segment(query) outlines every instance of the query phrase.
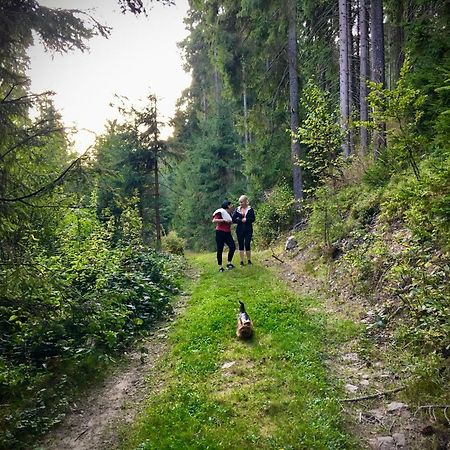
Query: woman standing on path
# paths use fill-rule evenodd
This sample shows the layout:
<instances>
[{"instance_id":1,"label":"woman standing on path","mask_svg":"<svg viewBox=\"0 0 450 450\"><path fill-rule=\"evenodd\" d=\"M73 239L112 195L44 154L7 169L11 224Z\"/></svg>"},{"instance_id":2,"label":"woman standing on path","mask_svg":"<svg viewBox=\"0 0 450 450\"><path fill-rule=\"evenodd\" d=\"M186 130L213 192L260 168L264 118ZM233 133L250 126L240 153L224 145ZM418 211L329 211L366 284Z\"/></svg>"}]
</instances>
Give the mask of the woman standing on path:
<instances>
[{"instance_id":1,"label":"woman standing on path","mask_svg":"<svg viewBox=\"0 0 450 450\"><path fill-rule=\"evenodd\" d=\"M231 232L232 217L231 216L232 210L232 205L230 201L226 200L222 203L222 207L214 211L212 220L216 225L217 260L219 267L219 273L224 271L222 264L222 255L225 243L229 247L227 268L229 270L235 267L232 263L232 259L236 248Z\"/></svg>"},{"instance_id":2,"label":"woman standing on path","mask_svg":"<svg viewBox=\"0 0 450 450\"><path fill-rule=\"evenodd\" d=\"M255 220L255 214L253 209L248 203L248 199L246 195L242 195L239 199L239 207L233 212L233 222L237 223L236 233L238 241L240 256L240 265L244 267L244 249L245 247L248 265L252 265L251 258L251 242L253 231L253 223Z\"/></svg>"}]
</instances>

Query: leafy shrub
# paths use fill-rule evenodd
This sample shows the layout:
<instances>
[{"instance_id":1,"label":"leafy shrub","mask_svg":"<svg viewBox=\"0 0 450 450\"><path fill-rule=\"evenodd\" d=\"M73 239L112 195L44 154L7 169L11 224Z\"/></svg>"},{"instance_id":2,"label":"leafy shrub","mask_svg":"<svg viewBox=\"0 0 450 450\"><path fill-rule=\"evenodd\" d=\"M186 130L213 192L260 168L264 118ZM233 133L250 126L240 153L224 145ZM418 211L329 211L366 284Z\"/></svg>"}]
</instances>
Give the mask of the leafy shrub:
<instances>
[{"instance_id":1,"label":"leafy shrub","mask_svg":"<svg viewBox=\"0 0 450 450\"><path fill-rule=\"evenodd\" d=\"M353 186L348 186L334 193L330 187L325 186L316 191L314 200L310 205L310 214L308 222L309 226L307 232L316 242L320 242L329 247L338 241L346 237L351 233L359 235L372 225L379 211L380 195L376 190L365 189L355 185Z\"/></svg>"},{"instance_id":2,"label":"leafy shrub","mask_svg":"<svg viewBox=\"0 0 450 450\"><path fill-rule=\"evenodd\" d=\"M170 309L169 303L171 296L177 292L182 267L175 256L162 254L141 245L136 232L140 226L133 211L123 214L125 238L113 246L110 224L101 225L90 210L67 213L59 231L56 253L50 254L38 247L27 255L28 260L21 264L0 264L0 401L8 406L0 415L0 428L6 431L0 440L0 448L24 448L27 435L45 432L57 419L66 402L67 391L85 380L79 378L79 373L89 374L90 378L100 371L108 360L151 327L155 320Z\"/></svg>"},{"instance_id":3,"label":"leafy shrub","mask_svg":"<svg viewBox=\"0 0 450 450\"><path fill-rule=\"evenodd\" d=\"M267 195L267 199L258 206L257 216L255 224L255 240L260 245L266 245L278 238L280 233L292 227L294 212L294 200L292 190L285 184L281 184L273 189L271 193Z\"/></svg>"},{"instance_id":4,"label":"leafy shrub","mask_svg":"<svg viewBox=\"0 0 450 450\"><path fill-rule=\"evenodd\" d=\"M450 152L443 151L426 159L420 166L421 177L419 181L411 175L399 176L388 185L383 196L382 207L384 220L390 222L399 221L405 224L413 233L416 238L433 243L446 249L449 249L450 233Z\"/></svg>"},{"instance_id":5,"label":"leafy shrub","mask_svg":"<svg viewBox=\"0 0 450 450\"><path fill-rule=\"evenodd\" d=\"M417 173L406 168L392 176L385 183L365 183L344 187L336 192L326 186L316 191L316 199L311 203L308 227L300 238L314 244L321 254L329 254L330 245L339 257L334 268L339 277L335 280L336 292L349 289L356 294L374 302L387 302L387 310L400 308L403 312L401 331L398 335L399 340L413 342L418 353L436 352L447 356L450 352L449 330L450 316L450 264L449 260L450 240L450 154L445 148L429 155L419 164Z\"/></svg>"},{"instance_id":6,"label":"leafy shrub","mask_svg":"<svg viewBox=\"0 0 450 450\"><path fill-rule=\"evenodd\" d=\"M327 180L335 178L341 171L342 166L341 147L342 139L341 130L337 119L338 115L336 111L332 111L330 106L329 93L323 91L310 80L306 85L303 94L302 102L305 112L305 117L295 137L308 148L305 157L300 164L305 173L304 190L306 194L312 193L317 188L323 185Z\"/></svg>"},{"instance_id":7,"label":"leafy shrub","mask_svg":"<svg viewBox=\"0 0 450 450\"><path fill-rule=\"evenodd\" d=\"M397 258L397 264L389 274L389 289L392 295L401 301L403 305L409 312L409 317L401 337L402 341L415 341L426 352L441 352L447 356L450 352L450 259L429 247L425 247L419 243L412 241Z\"/></svg>"},{"instance_id":8,"label":"leafy shrub","mask_svg":"<svg viewBox=\"0 0 450 450\"><path fill-rule=\"evenodd\" d=\"M376 128L379 123L387 123L387 135L389 146L379 156L379 160L370 171L366 179L375 185L383 185L384 181L405 168L409 165L418 181L420 176L419 162L424 158L427 152L427 138L419 133L419 127L423 114L423 109L426 97L420 90L414 89L407 76L411 70L411 62L408 56L401 70L400 76L394 89L384 89L381 83L369 82L370 91L368 101L372 111L373 122L364 124L364 126Z\"/></svg>"},{"instance_id":9,"label":"leafy shrub","mask_svg":"<svg viewBox=\"0 0 450 450\"><path fill-rule=\"evenodd\" d=\"M184 253L185 247L185 243L183 239L177 235L176 231L171 230L167 235L162 238L162 245L163 249L169 253L182 256Z\"/></svg>"}]
</instances>

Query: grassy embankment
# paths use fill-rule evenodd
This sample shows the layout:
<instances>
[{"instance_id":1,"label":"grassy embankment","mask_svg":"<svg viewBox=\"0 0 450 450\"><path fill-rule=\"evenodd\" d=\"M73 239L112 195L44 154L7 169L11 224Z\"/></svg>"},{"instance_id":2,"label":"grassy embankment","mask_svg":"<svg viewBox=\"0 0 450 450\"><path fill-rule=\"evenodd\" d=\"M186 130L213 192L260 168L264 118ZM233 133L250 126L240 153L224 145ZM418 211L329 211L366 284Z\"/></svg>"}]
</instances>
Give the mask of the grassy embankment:
<instances>
[{"instance_id":1,"label":"grassy embankment","mask_svg":"<svg viewBox=\"0 0 450 450\"><path fill-rule=\"evenodd\" d=\"M341 428L340 409L337 400L340 391L329 377L324 365L327 336L325 315L306 313L319 301L313 298L299 297L285 287L270 271L258 264L219 274L212 255L193 255L190 260L200 272L200 278L192 289L192 295L187 310L177 322L170 336L172 350L162 363L157 376L152 380L156 393L152 395L140 420L124 440L123 449L253 448L258 449L326 449L357 448ZM249 342L239 341L234 333L239 300L244 300L255 327L255 337ZM336 323L342 340L352 332L351 327Z\"/></svg>"}]
</instances>

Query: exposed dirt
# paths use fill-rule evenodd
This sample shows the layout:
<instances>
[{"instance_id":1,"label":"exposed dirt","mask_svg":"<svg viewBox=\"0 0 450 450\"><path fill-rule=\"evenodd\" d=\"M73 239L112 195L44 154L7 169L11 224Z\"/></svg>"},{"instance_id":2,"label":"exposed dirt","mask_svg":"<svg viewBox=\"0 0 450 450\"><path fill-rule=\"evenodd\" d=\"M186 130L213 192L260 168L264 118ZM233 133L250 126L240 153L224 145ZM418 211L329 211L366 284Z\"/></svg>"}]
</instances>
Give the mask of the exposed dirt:
<instances>
[{"instance_id":1,"label":"exposed dirt","mask_svg":"<svg viewBox=\"0 0 450 450\"><path fill-rule=\"evenodd\" d=\"M390 367L386 350L387 340L374 341L377 349L375 358L364 354L364 344L355 339L342 346L337 346L330 343L326 363L334 378L341 382L346 393L341 404L347 431L358 439L364 448L385 450L398 449L418 450L433 449L448 449L445 435L440 437L438 428L418 414L417 408L410 406L402 401L403 386L407 385L407 374L394 373ZM301 251L295 249L275 255L264 261L268 266L275 267L280 276L300 295L319 295L324 309L330 320L343 319L365 324L370 322L372 305L352 295L332 295L329 284L308 274L316 269L310 267L306 268L305 261L310 260L307 248ZM372 399L363 397L386 393Z\"/></svg>"},{"instance_id":2,"label":"exposed dirt","mask_svg":"<svg viewBox=\"0 0 450 450\"><path fill-rule=\"evenodd\" d=\"M179 313L184 309L188 299L188 295L181 295L174 308L174 315L168 319L157 324L151 335L137 343L131 351L124 355L124 361L100 386L96 386L84 394L82 398L73 403L63 422L55 429L48 434L37 448L44 450L110 450L119 444L119 432L125 426L132 423L140 410L144 400L152 394L148 389L146 379L154 373L156 364L159 359L168 349L167 336L173 322Z\"/></svg>"}]
</instances>

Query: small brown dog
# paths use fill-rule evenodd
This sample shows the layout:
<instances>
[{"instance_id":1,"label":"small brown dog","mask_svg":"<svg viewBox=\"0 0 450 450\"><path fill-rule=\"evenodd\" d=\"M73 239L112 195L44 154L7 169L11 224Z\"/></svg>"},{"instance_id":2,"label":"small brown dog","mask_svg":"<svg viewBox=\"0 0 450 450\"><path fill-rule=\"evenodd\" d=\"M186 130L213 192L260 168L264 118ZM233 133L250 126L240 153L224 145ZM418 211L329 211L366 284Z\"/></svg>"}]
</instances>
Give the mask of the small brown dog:
<instances>
[{"instance_id":1,"label":"small brown dog","mask_svg":"<svg viewBox=\"0 0 450 450\"><path fill-rule=\"evenodd\" d=\"M245 306L243 302L239 301L240 305L240 310L238 315L237 328L236 334L238 338L243 339L248 339L252 337L253 333L253 324L245 309Z\"/></svg>"}]
</instances>

